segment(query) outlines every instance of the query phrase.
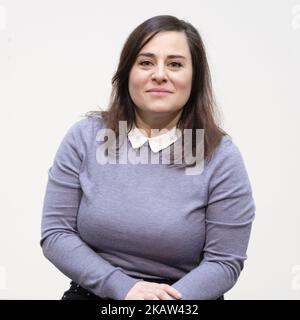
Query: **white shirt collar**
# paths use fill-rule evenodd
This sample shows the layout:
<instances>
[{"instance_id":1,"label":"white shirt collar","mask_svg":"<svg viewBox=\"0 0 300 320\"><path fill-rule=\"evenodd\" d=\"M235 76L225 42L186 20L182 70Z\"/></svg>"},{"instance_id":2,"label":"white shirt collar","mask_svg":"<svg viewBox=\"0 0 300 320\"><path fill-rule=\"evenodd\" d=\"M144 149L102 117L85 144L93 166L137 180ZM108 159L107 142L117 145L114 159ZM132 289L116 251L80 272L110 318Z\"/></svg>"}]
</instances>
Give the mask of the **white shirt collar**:
<instances>
[{"instance_id":1,"label":"white shirt collar","mask_svg":"<svg viewBox=\"0 0 300 320\"><path fill-rule=\"evenodd\" d=\"M152 137L150 138L143 134L143 132L133 124L133 128L132 129L128 134L128 139L130 140L131 144L134 149L141 147L146 141L148 141L150 147L153 152L157 152L169 146L177 140L181 135L181 131L174 126L174 127L167 132L158 136Z\"/></svg>"}]
</instances>

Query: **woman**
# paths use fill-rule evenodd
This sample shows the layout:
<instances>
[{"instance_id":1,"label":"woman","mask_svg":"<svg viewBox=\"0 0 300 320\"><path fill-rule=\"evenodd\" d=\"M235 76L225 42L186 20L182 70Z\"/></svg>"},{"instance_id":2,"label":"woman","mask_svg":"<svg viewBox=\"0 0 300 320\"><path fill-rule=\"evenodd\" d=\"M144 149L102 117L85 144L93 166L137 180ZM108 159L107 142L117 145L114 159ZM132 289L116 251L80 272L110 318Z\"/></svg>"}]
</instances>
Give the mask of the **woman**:
<instances>
[{"instance_id":1,"label":"woman","mask_svg":"<svg viewBox=\"0 0 300 320\"><path fill-rule=\"evenodd\" d=\"M184 299L223 299L223 295L236 283L244 264L255 208L251 187L243 160L238 148L229 136L217 125L209 69L203 44L198 32L191 24L172 16L161 15L146 20L131 33L122 50L118 68L113 80L113 90L108 110L90 112L70 128L60 145L49 173L43 209L41 245L45 256L62 272L72 280L70 289L65 292L63 299L165 300ZM163 162L168 154L169 163ZM188 134L187 130L192 130L192 135ZM125 129L119 125L125 123Z\"/></svg>"}]
</instances>

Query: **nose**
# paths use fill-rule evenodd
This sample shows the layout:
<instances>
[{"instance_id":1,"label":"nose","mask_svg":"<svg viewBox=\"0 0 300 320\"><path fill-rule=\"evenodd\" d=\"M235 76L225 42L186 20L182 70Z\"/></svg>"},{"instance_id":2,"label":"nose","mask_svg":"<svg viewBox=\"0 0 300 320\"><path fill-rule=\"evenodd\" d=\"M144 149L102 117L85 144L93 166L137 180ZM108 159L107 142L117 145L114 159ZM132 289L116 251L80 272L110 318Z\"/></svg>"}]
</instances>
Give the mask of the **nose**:
<instances>
[{"instance_id":1,"label":"nose","mask_svg":"<svg viewBox=\"0 0 300 320\"><path fill-rule=\"evenodd\" d=\"M158 82L167 81L167 74L165 69L163 65L160 65L155 68L153 73L151 79L156 81Z\"/></svg>"}]
</instances>

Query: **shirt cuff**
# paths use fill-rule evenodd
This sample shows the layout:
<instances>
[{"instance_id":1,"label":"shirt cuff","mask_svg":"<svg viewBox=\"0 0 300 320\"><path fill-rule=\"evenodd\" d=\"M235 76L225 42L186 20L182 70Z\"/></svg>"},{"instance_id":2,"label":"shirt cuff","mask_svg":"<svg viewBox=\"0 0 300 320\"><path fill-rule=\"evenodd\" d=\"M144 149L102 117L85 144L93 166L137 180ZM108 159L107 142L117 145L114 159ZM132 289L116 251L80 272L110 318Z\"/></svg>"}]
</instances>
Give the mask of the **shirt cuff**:
<instances>
[{"instance_id":1,"label":"shirt cuff","mask_svg":"<svg viewBox=\"0 0 300 320\"><path fill-rule=\"evenodd\" d=\"M126 296L129 291L135 284L136 283L140 281L143 281L143 279L139 279L133 278L127 275L123 272L119 270L116 270L116 271L112 273L110 277L107 279L105 287L103 289L105 293L105 296L109 298L109 299L118 300L124 300Z\"/></svg>"}]
</instances>

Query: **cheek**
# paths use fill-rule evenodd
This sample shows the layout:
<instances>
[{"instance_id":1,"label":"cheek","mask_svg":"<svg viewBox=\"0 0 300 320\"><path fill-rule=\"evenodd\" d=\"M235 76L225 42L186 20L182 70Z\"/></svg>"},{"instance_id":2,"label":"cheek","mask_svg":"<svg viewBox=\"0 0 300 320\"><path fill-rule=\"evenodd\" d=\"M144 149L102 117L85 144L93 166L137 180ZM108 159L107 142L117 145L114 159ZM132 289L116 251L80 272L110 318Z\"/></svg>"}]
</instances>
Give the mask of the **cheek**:
<instances>
[{"instance_id":1,"label":"cheek","mask_svg":"<svg viewBox=\"0 0 300 320\"><path fill-rule=\"evenodd\" d=\"M138 90L142 88L143 88L144 84L146 80L146 76L139 72L133 71L130 73L129 82L129 86L130 90Z\"/></svg>"},{"instance_id":2,"label":"cheek","mask_svg":"<svg viewBox=\"0 0 300 320\"><path fill-rule=\"evenodd\" d=\"M186 75L176 79L176 86L177 90L182 92L187 91L188 93L191 89L192 79L190 75Z\"/></svg>"}]
</instances>

